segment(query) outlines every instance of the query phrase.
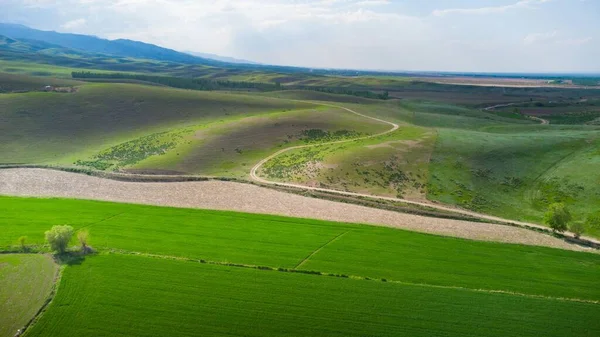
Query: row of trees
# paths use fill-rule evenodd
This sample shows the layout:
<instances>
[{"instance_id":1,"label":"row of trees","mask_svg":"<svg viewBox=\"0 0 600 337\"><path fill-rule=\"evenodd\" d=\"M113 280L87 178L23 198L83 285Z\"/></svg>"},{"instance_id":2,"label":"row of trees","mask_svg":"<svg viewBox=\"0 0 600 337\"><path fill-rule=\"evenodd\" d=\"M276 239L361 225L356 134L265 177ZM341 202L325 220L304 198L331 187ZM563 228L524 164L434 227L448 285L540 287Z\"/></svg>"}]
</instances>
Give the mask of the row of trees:
<instances>
[{"instance_id":1,"label":"row of trees","mask_svg":"<svg viewBox=\"0 0 600 337\"><path fill-rule=\"evenodd\" d=\"M200 78L190 78L163 76L159 76L140 74L116 73L95 73L87 71L76 71L71 73L73 78L82 79L103 79L130 80L148 82L154 83L176 88L205 91L222 90L232 90L247 89L263 91L296 90L294 89L308 90L328 93L349 95L367 98L385 100L389 98L389 92L377 93L366 90L355 90L347 88L335 87L299 86L282 86L280 82L272 83L222 80L215 80Z\"/></svg>"},{"instance_id":2,"label":"row of trees","mask_svg":"<svg viewBox=\"0 0 600 337\"><path fill-rule=\"evenodd\" d=\"M573 217L567 206L563 203L554 203L549 206L547 211L544 216L544 222L555 232L559 232L561 233L570 230L577 239L584 233L586 227L600 227L600 212L588 216L585 222L581 221L576 221L572 222Z\"/></svg>"},{"instance_id":3,"label":"row of trees","mask_svg":"<svg viewBox=\"0 0 600 337\"><path fill-rule=\"evenodd\" d=\"M185 89L205 91L232 89L252 89L262 91L271 91L280 90L281 85L278 83L274 84L266 83L222 80L214 80L199 78L188 78L164 76L158 76L139 74L117 73L95 73L87 71L73 72L71 77L81 79L117 79L141 81L154 83L176 88Z\"/></svg>"}]
</instances>

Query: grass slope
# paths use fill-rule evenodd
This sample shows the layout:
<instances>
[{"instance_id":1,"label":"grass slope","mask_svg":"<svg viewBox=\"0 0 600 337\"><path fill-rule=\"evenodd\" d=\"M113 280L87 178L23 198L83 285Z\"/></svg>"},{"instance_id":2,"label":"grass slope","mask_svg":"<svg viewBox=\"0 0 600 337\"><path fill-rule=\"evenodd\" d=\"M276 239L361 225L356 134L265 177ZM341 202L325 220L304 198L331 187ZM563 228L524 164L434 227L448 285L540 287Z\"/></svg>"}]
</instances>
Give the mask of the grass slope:
<instances>
[{"instance_id":1,"label":"grass slope","mask_svg":"<svg viewBox=\"0 0 600 337\"><path fill-rule=\"evenodd\" d=\"M330 107L320 107L315 109L266 114L240 119L231 120L203 125L193 133L186 136L182 146L178 146L164 155L151 157L132 167L136 169L148 169L157 168L185 172L221 176L247 177L251 166L263 158L284 147L323 141L322 136L330 140L348 139L385 131L388 125L361 117L341 109Z\"/></svg>"},{"instance_id":2,"label":"grass slope","mask_svg":"<svg viewBox=\"0 0 600 337\"><path fill-rule=\"evenodd\" d=\"M93 154L123 142L152 134L228 118L248 116L261 113L310 108L314 105L267 98L209 92L202 92L126 84L92 84L82 86L78 92L69 94L36 92L21 94L12 94L0 95L0 146L1 162L8 162L59 162L72 164L74 160L89 154Z\"/></svg>"},{"instance_id":3,"label":"grass slope","mask_svg":"<svg viewBox=\"0 0 600 337\"><path fill-rule=\"evenodd\" d=\"M47 299L53 286L58 267L49 256L39 255L32 255L13 254L0 256L0 337L13 337L17 331L25 326L35 315Z\"/></svg>"},{"instance_id":4,"label":"grass slope","mask_svg":"<svg viewBox=\"0 0 600 337\"><path fill-rule=\"evenodd\" d=\"M392 133L372 138L340 144L327 145L290 151L274 158L263 166L260 173L272 180L285 181L341 190L397 197L424 198L429 160L434 145L435 137L433 130L407 125L401 125L400 129Z\"/></svg>"},{"instance_id":5,"label":"grass slope","mask_svg":"<svg viewBox=\"0 0 600 337\"><path fill-rule=\"evenodd\" d=\"M574 129L543 128L538 131L512 129L514 132L485 132L461 130L441 129L431 161L428 194L430 199L451 203L479 211L515 219L540 222L548 205L553 202L565 202L571 207L576 218L580 220L600 207L600 195L595 187L600 181L600 171L591 168L597 166L600 159L600 132ZM599 234L590 228L590 234Z\"/></svg>"},{"instance_id":6,"label":"grass slope","mask_svg":"<svg viewBox=\"0 0 600 337\"><path fill-rule=\"evenodd\" d=\"M0 225L3 229L0 239L0 248L14 245L18 237L26 234L33 243L43 243L43 232L55 224L70 224L77 229L88 228L92 236L92 246L102 249L116 249L217 261L276 267L293 268L302 263L301 269L434 285L510 291L547 296L600 300L600 289L596 286L600 275L600 255L546 248L464 240L410 232L394 229L311 220L230 212L166 208L146 206L60 199L37 199L1 197L0 202Z\"/></svg>"},{"instance_id":7,"label":"grass slope","mask_svg":"<svg viewBox=\"0 0 600 337\"><path fill-rule=\"evenodd\" d=\"M29 332L28 336L149 336L166 335L189 336L405 336L510 336L594 336L600 333L597 317L600 313L600 305L548 299L535 299L502 294L479 293L466 290L431 288L427 287L238 268L119 255L89 257L80 265L67 267L56 298L42 318Z\"/></svg>"}]
</instances>

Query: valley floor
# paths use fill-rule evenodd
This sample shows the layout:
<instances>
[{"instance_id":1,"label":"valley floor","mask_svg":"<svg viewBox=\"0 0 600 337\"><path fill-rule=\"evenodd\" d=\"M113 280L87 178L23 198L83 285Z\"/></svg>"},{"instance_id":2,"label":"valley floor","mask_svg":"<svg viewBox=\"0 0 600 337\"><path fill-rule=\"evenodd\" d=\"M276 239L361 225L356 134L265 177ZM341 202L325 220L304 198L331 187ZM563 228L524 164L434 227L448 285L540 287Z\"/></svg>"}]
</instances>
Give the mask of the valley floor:
<instances>
[{"instance_id":1,"label":"valley floor","mask_svg":"<svg viewBox=\"0 0 600 337\"><path fill-rule=\"evenodd\" d=\"M249 184L219 181L152 183L124 182L53 170L37 169L2 169L0 173L0 195L78 198L166 206L227 210L308 218L394 227L429 233L480 240L553 247L572 250L590 250L544 234L516 227L456 220L426 217L307 197L278 191Z\"/></svg>"}]
</instances>

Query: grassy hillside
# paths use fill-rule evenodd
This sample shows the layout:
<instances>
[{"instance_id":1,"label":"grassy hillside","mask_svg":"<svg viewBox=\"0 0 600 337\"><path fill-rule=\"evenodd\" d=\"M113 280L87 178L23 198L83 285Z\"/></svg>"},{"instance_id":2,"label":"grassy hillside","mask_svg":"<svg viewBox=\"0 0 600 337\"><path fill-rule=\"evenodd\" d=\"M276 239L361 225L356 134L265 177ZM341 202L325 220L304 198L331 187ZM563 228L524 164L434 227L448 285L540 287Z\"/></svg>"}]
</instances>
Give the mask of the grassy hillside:
<instances>
[{"instance_id":1,"label":"grassy hillside","mask_svg":"<svg viewBox=\"0 0 600 337\"><path fill-rule=\"evenodd\" d=\"M47 162L68 161L77 153L91 153L100 151L110 146L145 135L217 121L228 118L238 118L263 113L309 108L311 105L265 98L258 98L217 93L189 91L155 87L124 84L92 84L81 86L77 92L71 94L35 92L20 94L10 94L0 95L0 108L2 118L7 122L0 124L0 150L3 162Z\"/></svg>"},{"instance_id":2,"label":"grassy hillside","mask_svg":"<svg viewBox=\"0 0 600 337\"><path fill-rule=\"evenodd\" d=\"M17 331L25 326L34 316L42 306L50 294L57 273L58 267L49 256L39 255L27 255L21 254L9 255L1 254L0 259L0 314L0 337L13 337Z\"/></svg>"},{"instance_id":3,"label":"grassy hillside","mask_svg":"<svg viewBox=\"0 0 600 337\"><path fill-rule=\"evenodd\" d=\"M600 312L600 305L551 299L525 298L502 294L479 293L460 289L442 289L429 287L256 270L130 256L108 255L89 258L81 264L67 267L57 296L46 313L30 332L29 336L70 336L93 335L154 336L158 335L203 336L387 336L405 335L416 336L504 336L509 335L532 336L592 336L600 332L600 327L595 319Z\"/></svg>"},{"instance_id":4,"label":"grassy hillside","mask_svg":"<svg viewBox=\"0 0 600 337\"><path fill-rule=\"evenodd\" d=\"M600 203L600 196L596 187L600 180L600 172L591 168L599 164L600 131L564 130L547 128L539 132L488 133L474 131L441 129L431 161L428 197L432 199L460 205L467 208L515 219L534 221L540 221L549 204L553 202L566 202L571 208L577 220L584 220L585 216L597 210ZM598 235L597 229L589 228L590 233Z\"/></svg>"},{"instance_id":5,"label":"grassy hillside","mask_svg":"<svg viewBox=\"0 0 600 337\"><path fill-rule=\"evenodd\" d=\"M0 247L9 248L22 235L29 236L31 243L43 243L43 232L55 224L70 224L76 229L87 228L92 235L92 246L102 250L112 249L216 261L327 272L415 283L476 289L502 290L530 294L600 300L600 289L594 285L600 274L600 256L596 254L580 253L547 248L480 242L421 234L394 229L311 220L230 212L181 209L73 200L16 198L0 197L2 214L0 224L4 230L0 238Z\"/></svg>"},{"instance_id":6,"label":"grassy hillside","mask_svg":"<svg viewBox=\"0 0 600 337\"><path fill-rule=\"evenodd\" d=\"M266 163L260 173L270 179L372 194L434 200L513 219L541 222L544 211L551 202L565 202L573 210L576 220L583 220L600 206L600 199L593 187L600 182L597 170L600 127L592 125L545 126L520 114L502 110L487 111L471 106L442 102L451 94L479 95L486 100L501 94L508 101L528 95L555 98L588 109L595 104L593 89L586 91L590 99L573 98L580 90L478 88L416 83L407 85L413 93L419 90L436 99L371 100L359 97L303 90L250 93L203 92L123 83L81 83L57 80L67 85L77 85L74 93L34 92L0 95L0 147L0 163L45 163L98 169L150 173L182 173L247 178L251 167L262 159L285 147L351 139L386 131L390 126L330 106L335 104L350 108L359 113L402 124L397 132L373 139L290 151ZM14 87L37 87L49 79L5 74L0 78ZM600 235L599 228L587 228L589 235ZM565 103L555 103L547 109L563 109ZM522 103L524 109L539 102Z\"/></svg>"},{"instance_id":7,"label":"grassy hillside","mask_svg":"<svg viewBox=\"0 0 600 337\"><path fill-rule=\"evenodd\" d=\"M260 173L272 180L285 181L341 190L391 196L415 198L424 198L427 179L428 165L436 136L433 130L402 124L399 130L387 135L341 144L327 145L290 151L271 160L265 164Z\"/></svg>"}]
</instances>

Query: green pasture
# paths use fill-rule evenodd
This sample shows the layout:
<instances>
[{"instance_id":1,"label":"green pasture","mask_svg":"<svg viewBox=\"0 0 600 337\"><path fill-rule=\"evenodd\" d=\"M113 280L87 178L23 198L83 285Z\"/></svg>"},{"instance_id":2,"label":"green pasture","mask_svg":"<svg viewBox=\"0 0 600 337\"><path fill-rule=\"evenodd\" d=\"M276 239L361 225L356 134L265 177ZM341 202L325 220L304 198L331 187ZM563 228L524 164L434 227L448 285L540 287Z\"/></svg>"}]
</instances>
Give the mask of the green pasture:
<instances>
[{"instance_id":1,"label":"green pasture","mask_svg":"<svg viewBox=\"0 0 600 337\"><path fill-rule=\"evenodd\" d=\"M572 210L576 220L584 220L587 215L597 210L600 203L600 196L596 187L600 182L600 171L592 168L598 166L600 144L598 138L600 133L586 130L544 128L539 131L503 133L493 133L463 130L438 129L438 136L429 167L430 171L428 189L428 198L499 216L521 220L540 222L549 204L555 202L565 202ZM588 233L598 235L597 229L589 228Z\"/></svg>"},{"instance_id":2,"label":"green pasture","mask_svg":"<svg viewBox=\"0 0 600 337\"><path fill-rule=\"evenodd\" d=\"M92 236L91 245L102 251L113 249L153 254L253 265L309 270L431 285L507 291L538 295L600 300L600 290L596 285L600 272L600 255L539 247L472 241L417 233L388 228L273 216L216 211L170 208L76 200L0 197L0 225L3 229L0 239L0 248L7 249L15 245L19 236L26 235L32 244L42 244L44 231L57 224L69 224L77 230L86 228Z\"/></svg>"},{"instance_id":3,"label":"green pasture","mask_svg":"<svg viewBox=\"0 0 600 337\"><path fill-rule=\"evenodd\" d=\"M38 323L28 332L28 336L149 336L166 335L189 336L350 336L504 336L508 335L531 336L594 336L600 333L600 325L597 320L600 310L597 304L570 302L561 300L476 292L462 289L445 289L342 278L200 264L196 262L175 261L114 254L90 257L66 268L56 297Z\"/></svg>"},{"instance_id":4,"label":"green pasture","mask_svg":"<svg viewBox=\"0 0 600 337\"><path fill-rule=\"evenodd\" d=\"M260 173L273 180L310 184L317 184L321 187L357 192L403 197L424 197L427 178L428 165L435 139L435 134L433 130L403 124L398 130L392 133L372 138L343 143L292 150L274 158L265 163Z\"/></svg>"},{"instance_id":5,"label":"green pasture","mask_svg":"<svg viewBox=\"0 0 600 337\"><path fill-rule=\"evenodd\" d=\"M38 255L10 254L0 254L0 337L13 337L19 329L23 328L37 312L49 296L54 283L54 279L57 273L57 267L50 256Z\"/></svg>"}]
</instances>

